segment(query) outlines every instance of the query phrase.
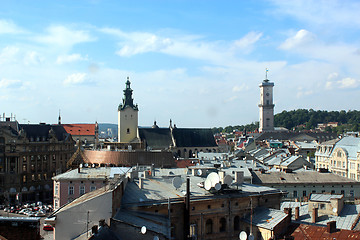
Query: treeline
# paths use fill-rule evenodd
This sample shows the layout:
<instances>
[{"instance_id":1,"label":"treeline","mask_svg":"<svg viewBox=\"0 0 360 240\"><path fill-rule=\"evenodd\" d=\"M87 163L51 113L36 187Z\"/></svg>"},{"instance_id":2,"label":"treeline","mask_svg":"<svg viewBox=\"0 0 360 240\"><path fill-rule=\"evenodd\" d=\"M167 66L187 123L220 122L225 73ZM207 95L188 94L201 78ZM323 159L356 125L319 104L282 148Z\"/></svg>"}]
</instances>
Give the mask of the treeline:
<instances>
[{"instance_id":1,"label":"treeline","mask_svg":"<svg viewBox=\"0 0 360 240\"><path fill-rule=\"evenodd\" d=\"M224 128L222 127L216 127L212 128L213 133L222 133L220 132L227 133L232 133L235 131L242 131L246 130L248 132L253 132L259 128L259 122L255 122L250 124L244 125L228 126Z\"/></svg>"},{"instance_id":2,"label":"treeline","mask_svg":"<svg viewBox=\"0 0 360 240\"><path fill-rule=\"evenodd\" d=\"M336 122L340 125L336 130L341 132L346 131L359 131L360 115L360 111L352 110L347 112L343 110L339 111L316 111L312 109L309 110L305 109L297 109L299 110L285 111L279 113L274 116L274 125L278 127L284 127L290 130L315 129L319 123L323 123ZM333 129L327 127L326 131L332 131Z\"/></svg>"},{"instance_id":3,"label":"treeline","mask_svg":"<svg viewBox=\"0 0 360 240\"><path fill-rule=\"evenodd\" d=\"M298 131L299 130L306 130L315 129L319 123L338 122L339 126L335 128L326 127L325 131L331 132L335 132L339 134L349 131L360 131L360 111L355 110L343 111L345 110L337 111L322 111L320 110L316 111L312 109L309 110L305 109L297 109L299 110L285 111L279 113L274 116L274 127L284 127L290 130ZM245 128L247 132L253 132L259 128L259 122L244 125L228 126L224 128L222 127L216 127L212 128L214 133L221 133L219 132L232 133L234 130L243 131Z\"/></svg>"}]
</instances>

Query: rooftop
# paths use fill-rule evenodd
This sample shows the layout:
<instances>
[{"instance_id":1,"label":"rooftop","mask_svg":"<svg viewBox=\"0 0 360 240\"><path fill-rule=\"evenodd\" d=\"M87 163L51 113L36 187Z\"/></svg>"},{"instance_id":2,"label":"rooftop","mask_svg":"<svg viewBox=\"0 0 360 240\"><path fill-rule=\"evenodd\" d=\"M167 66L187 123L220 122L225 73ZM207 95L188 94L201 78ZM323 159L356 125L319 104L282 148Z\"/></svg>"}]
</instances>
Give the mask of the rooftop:
<instances>
[{"instance_id":1,"label":"rooftop","mask_svg":"<svg viewBox=\"0 0 360 240\"><path fill-rule=\"evenodd\" d=\"M337 228L351 230L354 224L358 219L358 215L360 214L360 205L346 205L345 203L342 210L338 216L328 215L323 215L319 214L318 220L315 225L322 226L326 226L328 221L336 221ZM281 205L281 210L284 210L284 208L292 208L292 221L296 223L305 224L312 224L311 217L308 211L308 203L302 202L303 203L295 202L297 203L291 202L283 202ZM295 222L295 215L294 217L295 209L298 205L300 208L300 215L299 219Z\"/></svg>"},{"instance_id":2,"label":"rooftop","mask_svg":"<svg viewBox=\"0 0 360 240\"><path fill-rule=\"evenodd\" d=\"M329 202L333 199L339 199L343 198L343 195L327 194L320 194L312 193L310 197L310 201L323 202Z\"/></svg>"},{"instance_id":3,"label":"rooftop","mask_svg":"<svg viewBox=\"0 0 360 240\"><path fill-rule=\"evenodd\" d=\"M104 179L105 177L109 178L113 178L115 174L125 175L128 171L131 171L131 168L127 167L97 167L99 168L83 167L85 168L80 168L80 173L78 169L71 170L61 174L54 176L52 179L56 181L62 180L87 179Z\"/></svg>"},{"instance_id":4,"label":"rooftop","mask_svg":"<svg viewBox=\"0 0 360 240\"><path fill-rule=\"evenodd\" d=\"M287 214L280 210L261 207L259 207L254 209L252 218L252 222L255 226L270 230L272 230L287 217ZM247 215L243 220L246 222L250 223L251 219L251 215Z\"/></svg>"},{"instance_id":5,"label":"rooftop","mask_svg":"<svg viewBox=\"0 0 360 240\"><path fill-rule=\"evenodd\" d=\"M256 184L301 184L305 183L314 184L327 184L331 183L352 184L360 184L360 182L331 173L321 173L313 171L295 172L290 173L280 172L269 172L263 173L255 171L253 174L253 183Z\"/></svg>"}]
</instances>

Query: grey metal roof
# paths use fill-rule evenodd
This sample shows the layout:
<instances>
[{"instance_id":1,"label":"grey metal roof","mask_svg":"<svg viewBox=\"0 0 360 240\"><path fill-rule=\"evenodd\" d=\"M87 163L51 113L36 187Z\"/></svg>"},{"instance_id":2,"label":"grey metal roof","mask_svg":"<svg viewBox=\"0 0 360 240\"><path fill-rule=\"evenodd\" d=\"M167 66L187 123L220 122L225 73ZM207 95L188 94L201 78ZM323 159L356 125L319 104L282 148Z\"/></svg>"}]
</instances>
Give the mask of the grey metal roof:
<instances>
[{"instance_id":1,"label":"grey metal roof","mask_svg":"<svg viewBox=\"0 0 360 240\"><path fill-rule=\"evenodd\" d=\"M320 194L312 193L310 197L310 201L323 202L330 202L331 199L339 199L343 198L343 195L339 194L341 195L329 194Z\"/></svg>"},{"instance_id":2,"label":"grey metal roof","mask_svg":"<svg viewBox=\"0 0 360 240\"><path fill-rule=\"evenodd\" d=\"M78 179L76 180L85 179L105 179L105 177L109 178L113 178L114 174L118 174L122 175L129 171L131 171L131 168L127 167L100 167L96 168L80 168L80 172L79 174L78 169L71 170L61 174L54 176L52 179L56 181L63 180L71 180Z\"/></svg>"},{"instance_id":3,"label":"grey metal roof","mask_svg":"<svg viewBox=\"0 0 360 240\"><path fill-rule=\"evenodd\" d=\"M252 224L258 227L264 228L265 229L272 230L280 223L286 218L287 214L280 210L267 208L263 207L259 207L254 209L252 219ZM251 215L247 215L243 220L246 222L250 223L251 221Z\"/></svg>"},{"instance_id":4,"label":"grey metal roof","mask_svg":"<svg viewBox=\"0 0 360 240\"><path fill-rule=\"evenodd\" d=\"M280 172L272 172L270 171L265 173L257 172L253 172L253 183L256 184L301 184L305 183L314 184L320 184L325 183L323 184L333 183L350 184L359 185L360 182L343 177L333 173L321 173L313 171L295 172L290 173Z\"/></svg>"},{"instance_id":5,"label":"grey metal roof","mask_svg":"<svg viewBox=\"0 0 360 240\"><path fill-rule=\"evenodd\" d=\"M175 176L159 176L143 179L143 189L138 188L139 180L135 180L127 183L124 195L122 199L122 204L151 204L154 202L163 202L169 199L182 199L186 193L186 177L190 177L190 186L191 198L194 199L213 198L217 196L214 192L208 191L198 185L203 183L206 178L197 176L187 175L181 175L182 184L178 190L172 185L172 181ZM234 183L231 185L232 193L236 190L240 190L235 193L246 196L253 194L280 193L280 190L264 186L261 186L244 183L238 186ZM225 190L223 190L222 195L229 193Z\"/></svg>"},{"instance_id":6,"label":"grey metal roof","mask_svg":"<svg viewBox=\"0 0 360 240\"><path fill-rule=\"evenodd\" d=\"M360 138L358 137L348 136L343 138L335 144L335 146L333 149L333 153L336 148L341 148L347 151L349 160L350 159L357 159L357 152L359 152L360 150Z\"/></svg>"}]
</instances>

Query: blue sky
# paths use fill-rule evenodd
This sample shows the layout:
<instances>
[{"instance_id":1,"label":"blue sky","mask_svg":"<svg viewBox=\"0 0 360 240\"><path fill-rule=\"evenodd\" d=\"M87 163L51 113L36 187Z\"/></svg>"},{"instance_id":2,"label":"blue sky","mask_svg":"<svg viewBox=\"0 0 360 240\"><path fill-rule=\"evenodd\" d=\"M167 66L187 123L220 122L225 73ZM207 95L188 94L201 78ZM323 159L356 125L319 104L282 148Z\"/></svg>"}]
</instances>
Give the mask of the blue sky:
<instances>
[{"instance_id":1,"label":"blue sky","mask_svg":"<svg viewBox=\"0 0 360 240\"><path fill-rule=\"evenodd\" d=\"M359 110L360 90L360 1L341 1L326 0L290 1L271 0L267 1L116 1L89 0L67 1L5 1L0 1L0 113L15 114L19 123L56 123L60 108L63 123L117 123L117 106L122 100L126 77L130 77L134 100L139 106L139 126L151 126L155 119L159 126L168 127L170 117L178 127L215 127L250 123L259 120L259 85L265 76L265 68L269 69L268 78L275 83L274 91L275 113L301 108L320 110Z\"/></svg>"}]
</instances>

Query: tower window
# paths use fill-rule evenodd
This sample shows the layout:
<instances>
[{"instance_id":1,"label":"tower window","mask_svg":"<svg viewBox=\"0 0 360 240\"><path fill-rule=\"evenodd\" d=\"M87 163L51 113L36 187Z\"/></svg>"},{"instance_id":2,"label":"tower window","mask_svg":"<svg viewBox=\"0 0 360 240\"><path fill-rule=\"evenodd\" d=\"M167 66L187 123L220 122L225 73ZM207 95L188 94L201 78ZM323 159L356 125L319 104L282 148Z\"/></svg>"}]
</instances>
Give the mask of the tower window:
<instances>
[{"instance_id":1,"label":"tower window","mask_svg":"<svg viewBox=\"0 0 360 240\"><path fill-rule=\"evenodd\" d=\"M130 130L131 129L127 128L127 134L130 134Z\"/></svg>"}]
</instances>

